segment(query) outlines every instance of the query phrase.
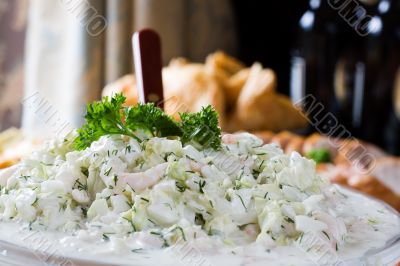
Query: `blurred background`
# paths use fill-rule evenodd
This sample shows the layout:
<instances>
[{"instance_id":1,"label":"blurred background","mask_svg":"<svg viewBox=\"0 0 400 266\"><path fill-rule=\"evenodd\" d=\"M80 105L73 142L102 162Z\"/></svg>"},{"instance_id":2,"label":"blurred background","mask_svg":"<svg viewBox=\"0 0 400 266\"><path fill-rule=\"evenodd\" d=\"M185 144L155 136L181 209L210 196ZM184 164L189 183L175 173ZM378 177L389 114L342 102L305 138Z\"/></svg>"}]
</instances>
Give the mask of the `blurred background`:
<instances>
[{"instance_id":1,"label":"blurred background","mask_svg":"<svg viewBox=\"0 0 400 266\"><path fill-rule=\"evenodd\" d=\"M145 27L154 28L161 34L163 46L163 61L166 66L173 57L184 57L189 61L204 62L209 54L220 50L236 58L248 66L258 62L276 73L277 91L296 101L309 94L314 95L325 107L323 113L331 112L353 136L378 145L392 154L400 155L400 0L295 0L266 1L224 0L59 0L0 0L0 130L22 126L30 132L44 128L30 106L22 103L37 93L45 97L48 102L55 106L60 117L74 127L81 124L86 102L101 98L102 89L108 84L127 74L133 73L133 60L130 37L135 30ZM315 127L309 126L298 131L305 135L315 131Z\"/></svg>"}]
</instances>

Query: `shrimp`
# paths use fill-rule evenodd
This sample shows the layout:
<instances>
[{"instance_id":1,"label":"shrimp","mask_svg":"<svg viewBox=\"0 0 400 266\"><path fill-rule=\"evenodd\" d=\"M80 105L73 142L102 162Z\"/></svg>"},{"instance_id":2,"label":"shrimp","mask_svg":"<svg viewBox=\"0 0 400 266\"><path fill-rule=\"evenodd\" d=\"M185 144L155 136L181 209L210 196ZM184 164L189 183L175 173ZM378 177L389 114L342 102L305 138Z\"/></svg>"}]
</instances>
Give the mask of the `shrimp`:
<instances>
[{"instance_id":1,"label":"shrimp","mask_svg":"<svg viewBox=\"0 0 400 266\"><path fill-rule=\"evenodd\" d=\"M205 164L193 161L190 161L190 167L192 171L196 172L200 172L202 167L205 165Z\"/></svg>"},{"instance_id":2,"label":"shrimp","mask_svg":"<svg viewBox=\"0 0 400 266\"><path fill-rule=\"evenodd\" d=\"M237 141L237 136L234 134L224 134L222 137L222 142L226 144L235 144L238 140Z\"/></svg>"},{"instance_id":3,"label":"shrimp","mask_svg":"<svg viewBox=\"0 0 400 266\"><path fill-rule=\"evenodd\" d=\"M164 163L158 165L143 172L135 173L124 173L120 175L120 179L121 178L130 186L135 190L133 191L139 192L156 184L163 176L167 168L168 164L169 163Z\"/></svg>"},{"instance_id":4,"label":"shrimp","mask_svg":"<svg viewBox=\"0 0 400 266\"><path fill-rule=\"evenodd\" d=\"M259 224L246 224L248 225L244 225L244 227L243 231L246 235L247 236L254 241L260 233L260 229L258 225Z\"/></svg>"}]
</instances>

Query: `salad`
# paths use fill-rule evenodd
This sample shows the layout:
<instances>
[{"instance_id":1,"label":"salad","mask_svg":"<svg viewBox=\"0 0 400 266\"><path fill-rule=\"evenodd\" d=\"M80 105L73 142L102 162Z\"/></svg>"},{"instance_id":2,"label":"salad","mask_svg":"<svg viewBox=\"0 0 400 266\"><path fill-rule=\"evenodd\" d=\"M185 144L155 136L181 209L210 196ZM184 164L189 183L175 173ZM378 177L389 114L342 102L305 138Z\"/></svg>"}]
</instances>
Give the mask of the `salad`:
<instances>
[{"instance_id":1,"label":"salad","mask_svg":"<svg viewBox=\"0 0 400 266\"><path fill-rule=\"evenodd\" d=\"M217 113L210 107L203 108L200 112L191 114L182 113L179 122L168 116L152 104L143 104L132 107L123 107L125 99L121 94L89 105L84 126L64 138L50 141L41 149L19 164L0 172L0 221L5 222L18 222L28 230L49 230L65 232L79 237L94 236L104 242L117 242L131 250L165 248L182 241L204 243L226 247L257 245L266 249L291 245L311 235L324 238L330 249L336 252L350 244L362 240L367 233L377 238L381 232L397 230L399 225L397 218L391 221L387 218L388 212L378 208L362 214L356 211L358 203L350 204L349 197L323 177L316 174L314 161L303 157L299 153L286 154L275 144L264 145L260 139L249 133L226 134L221 136ZM312 245L309 250L320 248Z\"/></svg>"}]
</instances>

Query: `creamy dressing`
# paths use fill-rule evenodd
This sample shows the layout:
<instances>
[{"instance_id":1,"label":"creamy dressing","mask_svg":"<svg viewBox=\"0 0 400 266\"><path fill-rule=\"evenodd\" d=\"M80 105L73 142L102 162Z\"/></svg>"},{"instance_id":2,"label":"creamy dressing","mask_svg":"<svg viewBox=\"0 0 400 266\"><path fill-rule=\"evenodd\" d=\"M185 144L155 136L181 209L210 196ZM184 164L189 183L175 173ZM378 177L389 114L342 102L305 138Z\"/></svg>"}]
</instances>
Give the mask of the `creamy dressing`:
<instances>
[{"instance_id":1,"label":"creamy dressing","mask_svg":"<svg viewBox=\"0 0 400 266\"><path fill-rule=\"evenodd\" d=\"M185 265L267 265L289 265L336 264L344 260L358 258L370 250L382 248L392 239L400 236L399 216L379 202L329 183L327 179L316 174L314 162L295 152L286 155L276 144L263 145L262 140L248 133L223 136L223 145L219 150L206 149L196 143L182 143L179 139L151 137L141 142L129 137L116 135L102 137L85 150L73 150L73 136L60 140L54 140L19 164L0 172L0 239L4 243L3 258L14 258L25 246L25 253L35 255L39 253L48 257L78 261L77 265L89 265L83 261L115 265L175 265L179 262ZM35 263L25 261L22 265ZM18 256L28 258L27 254Z\"/></svg>"},{"instance_id":2,"label":"creamy dressing","mask_svg":"<svg viewBox=\"0 0 400 266\"><path fill-rule=\"evenodd\" d=\"M304 244L297 242L287 246L280 246L268 249L260 245L256 244L229 247L210 242L206 243L193 241L189 242L180 241L174 246L162 249L152 248L143 244L141 233L137 233L129 237L121 238L111 237L105 241L100 232L89 234L79 232L75 234L52 231L41 231L29 230L27 224L9 223L1 223L0 230L0 243L12 244L29 249L34 253L50 253L52 257L75 263L80 266L82 262L114 265L176 265L180 263L184 265L204 265L208 266L215 265L250 266L273 265L309 265L320 264L326 260L331 263L336 262L344 262L361 257L368 251L383 248L390 240L400 239L400 221L399 216L384 205L365 196L342 188L338 188L340 192L347 197L346 206L337 206L345 212L352 212L355 216L375 218L369 222L369 226L360 227L356 226L349 231L349 239L357 239L361 237L362 241L351 241L336 252L322 248L320 253L311 254L307 252L309 240L303 238ZM3 249L3 256L7 256L7 249Z\"/></svg>"}]
</instances>

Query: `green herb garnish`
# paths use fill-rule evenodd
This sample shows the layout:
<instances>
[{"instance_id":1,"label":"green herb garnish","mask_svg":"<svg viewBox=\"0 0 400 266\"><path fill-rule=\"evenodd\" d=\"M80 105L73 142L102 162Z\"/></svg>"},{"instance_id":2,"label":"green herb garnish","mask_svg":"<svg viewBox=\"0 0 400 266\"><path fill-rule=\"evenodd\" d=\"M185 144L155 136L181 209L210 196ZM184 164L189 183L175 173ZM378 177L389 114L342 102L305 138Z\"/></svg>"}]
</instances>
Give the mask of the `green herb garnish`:
<instances>
[{"instance_id":1,"label":"green herb garnish","mask_svg":"<svg viewBox=\"0 0 400 266\"><path fill-rule=\"evenodd\" d=\"M129 136L135 139L140 143L147 137L180 137L183 143L197 143L206 148L220 149L221 143L221 130L218 125L218 113L210 106L204 107L200 112L194 113L180 113L181 122L176 121L170 116L166 114L152 103L144 104L140 104L130 107L123 107L126 99L122 94L116 94L113 98L105 97L101 101L88 104L85 118L86 122L78 131L78 136L74 141L74 147L78 150L82 150L90 146L92 142L97 141L100 137L108 135L124 135Z\"/></svg>"},{"instance_id":2,"label":"green herb garnish","mask_svg":"<svg viewBox=\"0 0 400 266\"><path fill-rule=\"evenodd\" d=\"M171 117L164 113L161 109L156 107L152 102L147 104L138 104L137 106L125 108L126 127L131 131L144 130L154 137L181 136L181 130L177 122L172 119Z\"/></svg>"},{"instance_id":3,"label":"green herb garnish","mask_svg":"<svg viewBox=\"0 0 400 266\"><path fill-rule=\"evenodd\" d=\"M121 134L130 136L138 140L140 140L137 136L124 125L122 113L123 105L126 99L122 94L117 94L112 98L104 97L102 101L88 104L85 118L86 122L78 131L79 136L74 140L75 149L82 150L90 146L92 142L96 141L101 137L105 135Z\"/></svg>"},{"instance_id":4,"label":"green herb garnish","mask_svg":"<svg viewBox=\"0 0 400 266\"><path fill-rule=\"evenodd\" d=\"M210 147L216 150L220 149L221 143L221 130L218 125L218 113L210 106L206 106L208 107L203 107L201 111L196 113L181 113L180 117L182 121L180 124L183 133L181 137L182 142L186 143L189 142L194 142L199 144L205 147Z\"/></svg>"},{"instance_id":5,"label":"green herb garnish","mask_svg":"<svg viewBox=\"0 0 400 266\"><path fill-rule=\"evenodd\" d=\"M329 150L327 149L322 148L320 149L316 149L312 150L307 153L306 152L306 157L313 160L318 164L319 163L324 163L331 162L331 155Z\"/></svg>"}]
</instances>

